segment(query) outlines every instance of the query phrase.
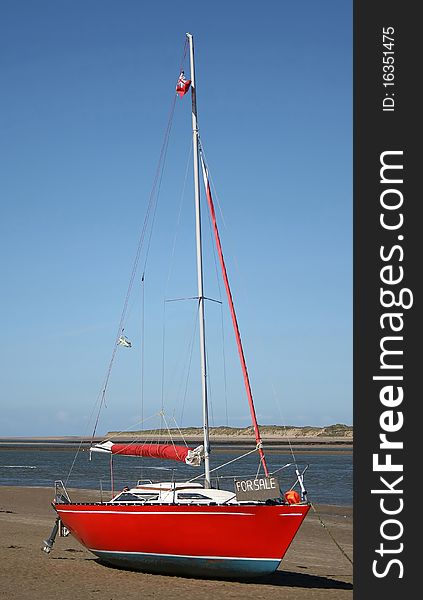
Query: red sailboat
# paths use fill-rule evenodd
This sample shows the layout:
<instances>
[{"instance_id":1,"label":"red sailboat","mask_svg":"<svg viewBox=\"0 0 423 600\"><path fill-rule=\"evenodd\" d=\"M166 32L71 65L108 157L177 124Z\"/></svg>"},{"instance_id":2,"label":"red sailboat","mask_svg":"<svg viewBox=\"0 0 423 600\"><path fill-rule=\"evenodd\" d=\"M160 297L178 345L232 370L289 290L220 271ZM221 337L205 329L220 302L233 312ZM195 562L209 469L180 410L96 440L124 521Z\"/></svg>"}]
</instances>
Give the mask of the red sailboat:
<instances>
[{"instance_id":1,"label":"red sailboat","mask_svg":"<svg viewBox=\"0 0 423 600\"><path fill-rule=\"evenodd\" d=\"M203 416L203 445L193 448L173 444L115 443L111 440L91 446L92 452L174 460L193 466L205 465L201 483L196 480L159 482L143 481L116 494L109 502L73 503L64 487L56 487L56 497L53 505L57 513L56 523L50 538L44 542L44 550L50 553L58 529L66 528L79 542L106 563L145 571L207 577L255 577L275 572L309 510L302 472L295 468L297 492L292 488L286 493L281 493L277 477L269 473L256 416L241 339L219 235L207 169L199 138L197 115L193 35L187 34L190 53L190 80L186 80L182 71L176 90L180 98L191 88L197 254L198 315L200 346ZM205 335L199 176L200 164L204 181L205 193L230 310L255 436L255 449L262 474L249 479L236 479L233 491L213 488L211 482Z\"/></svg>"}]
</instances>

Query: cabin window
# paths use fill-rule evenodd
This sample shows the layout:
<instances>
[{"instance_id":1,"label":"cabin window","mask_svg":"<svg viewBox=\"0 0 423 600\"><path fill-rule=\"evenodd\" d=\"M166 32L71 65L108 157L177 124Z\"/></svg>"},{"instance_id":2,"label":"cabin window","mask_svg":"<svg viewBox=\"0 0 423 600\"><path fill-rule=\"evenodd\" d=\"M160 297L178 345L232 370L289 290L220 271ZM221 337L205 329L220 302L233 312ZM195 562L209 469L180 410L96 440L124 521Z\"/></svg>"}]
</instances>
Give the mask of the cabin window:
<instances>
[{"instance_id":1,"label":"cabin window","mask_svg":"<svg viewBox=\"0 0 423 600\"><path fill-rule=\"evenodd\" d=\"M118 496L115 500L117 502L130 502L151 501L158 500L158 494L133 494L128 492L124 492Z\"/></svg>"},{"instance_id":2,"label":"cabin window","mask_svg":"<svg viewBox=\"0 0 423 600\"><path fill-rule=\"evenodd\" d=\"M197 493L179 493L178 495L178 499L189 500L210 500L210 498L201 494Z\"/></svg>"},{"instance_id":3,"label":"cabin window","mask_svg":"<svg viewBox=\"0 0 423 600\"><path fill-rule=\"evenodd\" d=\"M158 495L156 494L137 494L137 498L140 500L145 501L153 501L158 500Z\"/></svg>"},{"instance_id":4,"label":"cabin window","mask_svg":"<svg viewBox=\"0 0 423 600\"><path fill-rule=\"evenodd\" d=\"M129 493L126 492L121 494L114 500L117 501L125 502L132 501L138 501L138 497L136 495Z\"/></svg>"}]
</instances>

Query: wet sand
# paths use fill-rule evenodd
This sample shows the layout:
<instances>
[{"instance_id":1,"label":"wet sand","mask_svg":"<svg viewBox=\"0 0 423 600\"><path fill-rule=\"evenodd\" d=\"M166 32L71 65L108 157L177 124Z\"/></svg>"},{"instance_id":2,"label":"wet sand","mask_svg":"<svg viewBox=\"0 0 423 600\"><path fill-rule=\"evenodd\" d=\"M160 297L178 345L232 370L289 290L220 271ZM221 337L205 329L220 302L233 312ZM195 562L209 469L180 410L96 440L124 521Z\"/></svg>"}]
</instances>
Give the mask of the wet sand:
<instances>
[{"instance_id":1,"label":"wet sand","mask_svg":"<svg viewBox=\"0 0 423 600\"><path fill-rule=\"evenodd\" d=\"M58 538L50 555L41 552L42 541L49 536L56 515L50 504L53 497L53 489L36 488L0 487L0 596L12 600L93 600L117 600L123 598L131 600L171 598L175 600L198 597L206 598L245 599L246 594L257 600L352 600L352 566L335 544L312 510L304 522L276 573L271 576L251 582L239 581L206 580L148 574L121 570L102 565L72 537ZM333 536L347 554L352 558L352 507L319 505L316 509ZM76 499L84 501L84 493L80 492Z\"/></svg>"}]
</instances>

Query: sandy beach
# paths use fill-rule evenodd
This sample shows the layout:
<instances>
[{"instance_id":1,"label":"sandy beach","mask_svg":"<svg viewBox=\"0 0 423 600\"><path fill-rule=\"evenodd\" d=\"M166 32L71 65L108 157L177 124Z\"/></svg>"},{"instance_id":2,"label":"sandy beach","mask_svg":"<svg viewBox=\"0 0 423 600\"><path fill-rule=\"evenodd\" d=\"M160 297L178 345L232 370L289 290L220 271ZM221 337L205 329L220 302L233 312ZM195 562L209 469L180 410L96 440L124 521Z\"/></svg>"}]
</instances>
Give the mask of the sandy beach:
<instances>
[{"instance_id":1,"label":"sandy beach","mask_svg":"<svg viewBox=\"0 0 423 600\"><path fill-rule=\"evenodd\" d=\"M36 488L0 487L0 596L12 600L62 600L97 599L106 600L151 598L158 599L171 597L177 599L200 596L207 598L244 599L247 593L256 599L270 600L283 598L287 600L346 600L352 598L352 566L332 540L315 513L311 510L275 575L254 582L236 581L205 580L156 575L120 570L104 566L72 537L57 538L53 551L49 556L41 552L42 540L49 536L56 516L50 504L53 496L53 489ZM352 557L352 507L320 505L316 509L329 530L348 556ZM78 500L84 500L84 492L78 492Z\"/></svg>"}]
</instances>

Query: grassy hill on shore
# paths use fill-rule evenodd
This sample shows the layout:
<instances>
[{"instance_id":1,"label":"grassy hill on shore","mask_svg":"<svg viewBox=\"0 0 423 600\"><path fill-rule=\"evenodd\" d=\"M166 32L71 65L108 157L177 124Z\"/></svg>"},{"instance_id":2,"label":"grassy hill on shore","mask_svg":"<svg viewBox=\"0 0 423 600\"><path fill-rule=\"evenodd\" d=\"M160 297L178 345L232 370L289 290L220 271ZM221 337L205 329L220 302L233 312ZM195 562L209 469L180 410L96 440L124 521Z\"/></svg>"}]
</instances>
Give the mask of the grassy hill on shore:
<instances>
[{"instance_id":1,"label":"grassy hill on shore","mask_svg":"<svg viewBox=\"0 0 423 600\"><path fill-rule=\"evenodd\" d=\"M341 439L352 442L353 438L353 427L345 424L335 424L324 427L306 426L290 426L264 425L260 426L261 435L263 439L315 439L319 440ZM210 428L210 438L231 439L233 440L254 437L253 427L240 428L220 426ZM158 434L158 430L139 430L141 431L119 432L108 432L106 437L114 438L121 437L126 439L131 438L136 438L143 439ZM173 429L169 430L172 438L180 438L181 436L185 438L199 438L203 435L202 428L196 427L187 427L189 428ZM161 436L166 437L170 435L164 428L161 432Z\"/></svg>"}]
</instances>

